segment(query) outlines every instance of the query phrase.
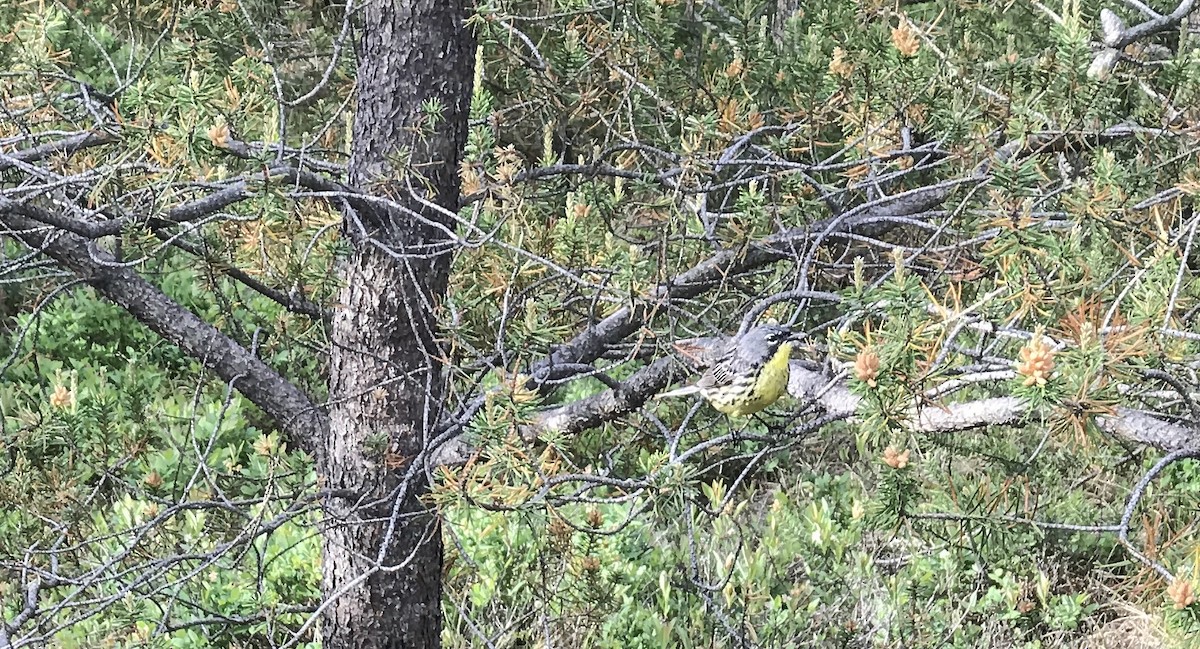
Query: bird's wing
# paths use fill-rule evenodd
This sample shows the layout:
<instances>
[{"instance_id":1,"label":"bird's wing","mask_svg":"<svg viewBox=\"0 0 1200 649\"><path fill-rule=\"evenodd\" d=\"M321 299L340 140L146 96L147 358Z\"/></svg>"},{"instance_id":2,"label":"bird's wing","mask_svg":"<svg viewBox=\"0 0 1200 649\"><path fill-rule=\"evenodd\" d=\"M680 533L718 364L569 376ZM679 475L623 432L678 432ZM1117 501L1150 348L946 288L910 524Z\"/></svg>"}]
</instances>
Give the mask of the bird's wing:
<instances>
[{"instance_id":1,"label":"bird's wing","mask_svg":"<svg viewBox=\"0 0 1200 649\"><path fill-rule=\"evenodd\" d=\"M731 369L731 363L737 352L736 340L717 338L693 338L674 343L676 349L691 362L707 369L695 384L656 395L659 398L694 394L706 389L731 383L734 375Z\"/></svg>"},{"instance_id":2,"label":"bird's wing","mask_svg":"<svg viewBox=\"0 0 1200 649\"><path fill-rule=\"evenodd\" d=\"M733 363L737 350L736 345L731 344L722 357L711 365L696 384L700 388L709 388L728 385L732 383L736 374Z\"/></svg>"}]
</instances>

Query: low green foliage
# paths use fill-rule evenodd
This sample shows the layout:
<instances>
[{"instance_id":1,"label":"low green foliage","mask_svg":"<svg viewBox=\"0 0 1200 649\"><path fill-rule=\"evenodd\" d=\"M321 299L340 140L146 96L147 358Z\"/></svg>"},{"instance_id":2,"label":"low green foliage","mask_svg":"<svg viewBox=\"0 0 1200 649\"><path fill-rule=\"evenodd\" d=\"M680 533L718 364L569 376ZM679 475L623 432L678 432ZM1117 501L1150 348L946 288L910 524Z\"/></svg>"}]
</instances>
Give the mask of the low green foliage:
<instances>
[{"instance_id":1,"label":"low green foliage","mask_svg":"<svg viewBox=\"0 0 1200 649\"><path fill-rule=\"evenodd\" d=\"M275 624L300 624L305 616L285 610L319 599L318 545L312 514L288 515L288 492L303 494L314 481L307 458L285 446L278 434L255 423L263 418L241 397L218 384L197 390L200 366L87 289L64 294L34 315L20 315L4 338L5 350L16 359L0 392L5 419L6 466L0 478L0 500L16 505L0 515L0 556L21 557L36 549L33 565L44 569L52 565L143 573L148 581L128 592L102 578L74 593L64 589L46 591L41 605L69 604L82 598L113 599L102 614L64 628L55 641L62 647L143 646L155 636L172 647L226 646L279 633ZM162 637L160 625L193 619L206 610L230 617L267 618L214 633L188 628ZM15 582L0 583L0 615L12 618L22 601ZM176 603L168 614L146 594L169 583ZM236 514L227 506L239 501L246 509ZM176 285L195 286L195 277Z\"/></svg>"},{"instance_id":2,"label":"low green foliage","mask_svg":"<svg viewBox=\"0 0 1200 649\"><path fill-rule=\"evenodd\" d=\"M1112 544L1085 537L1040 532L979 519L944 521L877 515L891 507L898 474L903 488L915 488L917 468L894 469L877 463L876 482L864 484L858 477L790 470L787 482L729 494L723 481L701 483L698 493L684 488L674 497L616 505L574 506L516 515L452 507L446 521L463 554L453 553L448 578L448 646L477 646L482 635L503 646L542 642L585 647L666 647L711 646L713 638L741 637L760 646L1046 646L1083 641L1116 611L1088 577L1090 567L1072 575L1057 572L1086 558L1113 554ZM914 514L937 500L916 492Z\"/></svg>"}]
</instances>

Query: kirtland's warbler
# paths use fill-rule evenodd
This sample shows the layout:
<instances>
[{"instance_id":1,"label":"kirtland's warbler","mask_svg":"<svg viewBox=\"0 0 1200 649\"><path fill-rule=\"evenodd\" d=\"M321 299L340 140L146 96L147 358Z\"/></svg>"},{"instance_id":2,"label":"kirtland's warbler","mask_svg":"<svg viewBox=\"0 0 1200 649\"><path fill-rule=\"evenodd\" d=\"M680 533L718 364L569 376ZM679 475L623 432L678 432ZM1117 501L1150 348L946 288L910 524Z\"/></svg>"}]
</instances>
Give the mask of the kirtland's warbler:
<instances>
[{"instance_id":1,"label":"kirtland's warbler","mask_svg":"<svg viewBox=\"0 0 1200 649\"><path fill-rule=\"evenodd\" d=\"M699 380L693 385L659 394L661 398L699 393L717 410L729 415L744 416L758 412L771 405L786 391L789 378L789 364L793 334L788 328L775 325L762 325L751 329L740 336L720 343L724 348L708 350L705 356L712 359L711 364Z\"/></svg>"}]
</instances>

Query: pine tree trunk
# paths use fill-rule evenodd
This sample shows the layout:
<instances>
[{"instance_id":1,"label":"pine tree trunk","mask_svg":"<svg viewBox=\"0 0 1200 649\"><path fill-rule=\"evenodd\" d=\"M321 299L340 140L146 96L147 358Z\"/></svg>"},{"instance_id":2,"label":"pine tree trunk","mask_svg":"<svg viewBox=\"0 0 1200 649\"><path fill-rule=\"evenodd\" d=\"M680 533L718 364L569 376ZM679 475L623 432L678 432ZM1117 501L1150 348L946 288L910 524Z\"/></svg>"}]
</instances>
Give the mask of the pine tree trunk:
<instances>
[{"instance_id":1,"label":"pine tree trunk","mask_svg":"<svg viewBox=\"0 0 1200 649\"><path fill-rule=\"evenodd\" d=\"M403 209L356 201L346 211L345 235L354 250L338 269L343 283L331 329L330 432L317 456L321 485L344 494L327 502L323 554L324 597L335 598L320 623L324 649L437 647L440 642L442 545L438 519L420 501L429 488L426 469L413 465L438 417L444 388L436 330L436 310L445 294L452 251L444 231L433 224L454 228L452 221L415 197L455 210L459 199L458 164L465 144L476 40L465 24L465 0L369 0L363 8L350 177L353 186L401 205ZM440 103L441 113L433 120L421 107Z\"/></svg>"}]
</instances>

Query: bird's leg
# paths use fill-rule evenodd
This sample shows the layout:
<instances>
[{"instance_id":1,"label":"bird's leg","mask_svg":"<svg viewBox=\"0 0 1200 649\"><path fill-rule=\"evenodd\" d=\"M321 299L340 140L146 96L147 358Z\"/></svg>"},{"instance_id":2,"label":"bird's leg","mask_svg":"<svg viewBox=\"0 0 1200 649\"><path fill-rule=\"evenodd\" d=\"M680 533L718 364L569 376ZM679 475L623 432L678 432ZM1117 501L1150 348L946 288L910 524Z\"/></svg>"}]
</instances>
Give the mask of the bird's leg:
<instances>
[{"instance_id":1,"label":"bird's leg","mask_svg":"<svg viewBox=\"0 0 1200 649\"><path fill-rule=\"evenodd\" d=\"M749 424L749 421L740 417L736 417L726 414L722 414L731 432L733 439L737 440L746 430Z\"/></svg>"},{"instance_id":2,"label":"bird's leg","mask_svg":"<svg viewBox=\"0 0 1200 649\"><path fill-rule=\"evenodd\" d=\"M787 426L780 426L774 425L764 419L756 413L751 415L756 420L763 425L771 436L780 436L785 430Z\"/></svg>"}]
</instances>

